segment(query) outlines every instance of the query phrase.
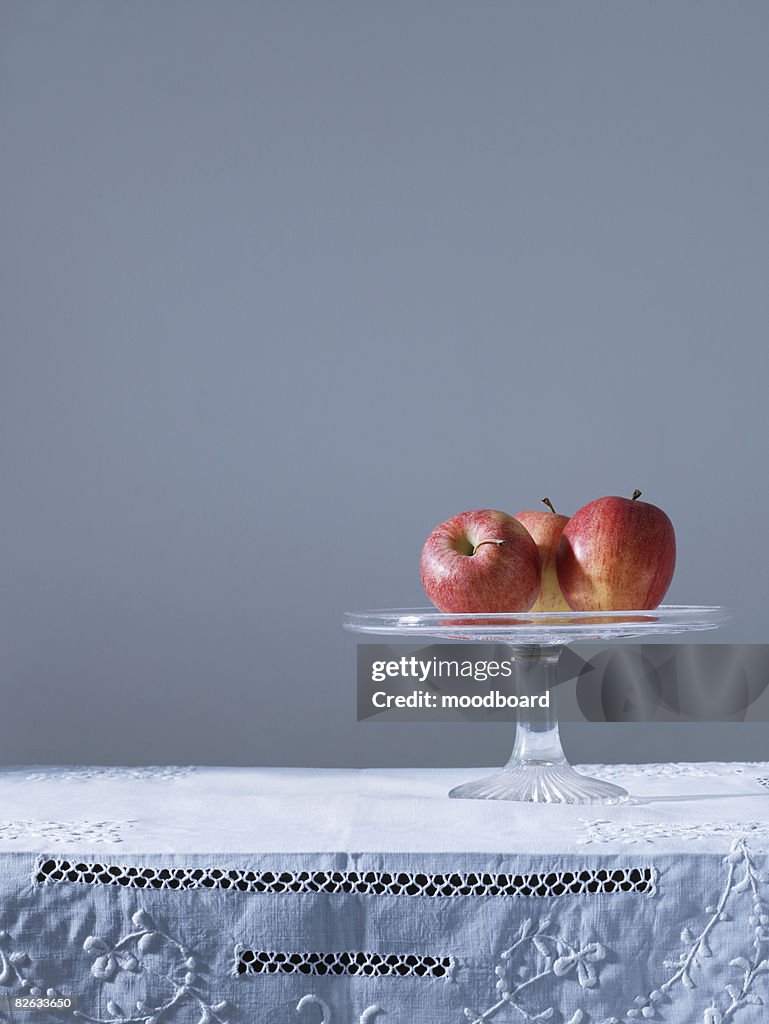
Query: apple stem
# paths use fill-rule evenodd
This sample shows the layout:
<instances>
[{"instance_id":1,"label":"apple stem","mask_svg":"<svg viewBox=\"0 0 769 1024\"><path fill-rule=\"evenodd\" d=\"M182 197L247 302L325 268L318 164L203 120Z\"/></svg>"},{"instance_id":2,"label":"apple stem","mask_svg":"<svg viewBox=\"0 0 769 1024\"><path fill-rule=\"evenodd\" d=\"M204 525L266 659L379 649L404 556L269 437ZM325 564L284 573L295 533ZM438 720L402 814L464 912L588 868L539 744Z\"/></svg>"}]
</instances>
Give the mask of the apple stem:
<instances>
[{"instance_id":1,"label":"apple stem","mask_svg":"<svg viewBox=\"0 0 769 1024\"><path fill-rule=\"evenodd\" d=\"M494 544L499 547L505 544L505 540L495 539L490 539L488 540L483 540L478 544L474 546L472 554L474 555L482 545L487 544Z\"/></svg>"},{"instance_id":2,"label":"apple stem","mask_svg":"<svg viewBox=\"0 0 769 1024\"><path fill-rule=\"evenodd\" d=\"M556 514L556 511L552 503L549 498L546 497L541 499L542 503L543 503L549 508L552 513Z\"/></svg>"},{"instance_id":3,"label":"apple stem","mask_svg":"<svg viewBox=\"0 0 769 1024\"><path fill-rule=\"evenodd\" d=\"M642 494L641 490L635 489L632 496L632 500L634 501L638 499Z\"/></svg>"}]
</instances>

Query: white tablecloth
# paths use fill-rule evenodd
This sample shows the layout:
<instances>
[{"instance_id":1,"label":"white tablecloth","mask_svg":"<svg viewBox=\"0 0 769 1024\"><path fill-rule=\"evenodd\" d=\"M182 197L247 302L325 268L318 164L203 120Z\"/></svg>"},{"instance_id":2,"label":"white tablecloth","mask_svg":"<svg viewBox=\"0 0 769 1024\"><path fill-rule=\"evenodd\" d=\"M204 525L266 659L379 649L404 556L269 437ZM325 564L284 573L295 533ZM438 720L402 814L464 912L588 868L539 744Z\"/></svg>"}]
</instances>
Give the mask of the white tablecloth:
<instances>
[{"instance_id":1,"label":"white tablecloth","mask_svg":"<svg viewBox=\"0 0 769 1024\"><path fill-rule=\"evenodd\" d=\"M50 1001L63 994L78 997L78 1015L93 1021L193 1024L227 1021L312 1024L377 1020L421 1024L479 1021L593 1024L655 1020L678 1024L759 1024L769 1019L769 764L591 766L589 770L625 785L634 801L617 807L534 806L492 801L449 801L449 788L484 773L480 770L341 770L200 768L17 768L0 770L0 995L0 1020L63 1020L50 1009L18 1012L6 997Z\"/></svg>"}]
</instances>

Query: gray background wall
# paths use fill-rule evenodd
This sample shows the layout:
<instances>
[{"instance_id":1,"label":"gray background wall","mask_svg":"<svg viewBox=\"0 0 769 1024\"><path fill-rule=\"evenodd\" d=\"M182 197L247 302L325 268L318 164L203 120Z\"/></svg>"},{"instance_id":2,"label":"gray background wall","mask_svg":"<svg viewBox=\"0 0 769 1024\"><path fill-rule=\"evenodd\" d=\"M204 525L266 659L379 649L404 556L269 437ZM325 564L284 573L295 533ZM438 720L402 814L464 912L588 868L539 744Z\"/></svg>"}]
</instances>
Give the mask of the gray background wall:
<instances>
[{"instance_id":1,"label":"gray background wall","mask_svg":"<svg viewBox=\"0 0 769 1024\"><path fill-rule=\"evenodd\" d=\"M506 727L356 725L353 639L339 628L343 609L424 603L416 567L422 540L435 523L469 506L522 510L547 493L566 512L597 496L640 489L669 512L679 532L679 565L669 600L730 604L735 621L712 639L765 642L767 598L767 350L769 243L769 6L762 2L595 3L265 2L0 0L0 758L4 762L403 764L494 763L508 755ZM768 750L769 727L569 727L564 740L573 758L761 756Z\"/></svg>"}]
</instances>

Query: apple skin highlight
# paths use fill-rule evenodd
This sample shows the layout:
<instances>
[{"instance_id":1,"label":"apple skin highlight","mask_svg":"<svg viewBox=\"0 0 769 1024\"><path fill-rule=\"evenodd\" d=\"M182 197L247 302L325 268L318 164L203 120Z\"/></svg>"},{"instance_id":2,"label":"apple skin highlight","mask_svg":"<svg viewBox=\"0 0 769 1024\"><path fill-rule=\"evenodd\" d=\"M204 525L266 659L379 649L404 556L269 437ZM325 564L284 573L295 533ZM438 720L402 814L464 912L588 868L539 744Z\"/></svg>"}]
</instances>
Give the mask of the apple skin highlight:
<instances>
[{"instance_id":1,"label":"apple skin highlight","mask_svg":"<svg viewBox=\"0 0 769 1024\"><path fill-rule=\"evenodd\" d=\"M530 510L516 514L514 518L521 522L536 543L540 554L542 579L540 592L530 612L556 612L569 611L570 607L562 592L558 581L556 565L557 551L562 534L570 518L548 510Z\"/></svg>"},{"instance_id":2,"label":"apple skin highlight","mask_svg":"<svg viewBox=\"0 0 769 1024\"><path fill-rule=\"evenodd\" d=\"M573 515L564 529L558 547L556 564L558 583L572 611L646 610L656 608L661 602L671 583L675 567L676 545L674 528L668 516L658 507L646 502L615 496L609 496L590 502Z\"/></svg>"},{"instance_id":3,"label":"apple skin highlight","mask_svg":"<svg viewBox=\"0 0 769 1024\"><path fill-rule=\"evenodd\" d=\"M480 510L461 513L436 527L425 541L420 560L420 574L426 594L439 610L448 613L522 612L530 610L539 593L541 582L541 563L537 545L522 524L506 513L493 510Z\"/></svg>"}]
</instances>

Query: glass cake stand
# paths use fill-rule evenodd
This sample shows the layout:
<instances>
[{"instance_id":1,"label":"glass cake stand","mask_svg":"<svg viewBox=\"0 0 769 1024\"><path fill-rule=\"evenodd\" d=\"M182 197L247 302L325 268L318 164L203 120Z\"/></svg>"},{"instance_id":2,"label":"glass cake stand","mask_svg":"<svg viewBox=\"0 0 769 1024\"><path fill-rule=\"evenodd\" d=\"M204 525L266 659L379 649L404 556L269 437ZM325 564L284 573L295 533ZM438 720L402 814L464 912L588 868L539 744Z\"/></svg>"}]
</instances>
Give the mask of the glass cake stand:
<instances>
[{"instance_id":1,"label":"glass cake stand","mask_svg":"<svg viewBox=\"0 0 769 1024\"><path fill-rule=\"evenodd\" d=\"M452 798L487 799L574 804L621 803L628 799L627 791L614 784L579 774L567 761L561 745L558 722L556 676L557 663L563 646L579 641L600 641L656 635L670 635L713 629L728 618L725 609L717 607L664 605L650 611L621 611L550 613L497 613L449 614L426 608L376 610L345 613L344 628L357 633L415 638L424 637L481 642L488 641L509 644L516 667L516 688L519 697L532 696L551 690L550 706L519 708L514 749L507 764L490 776L458 786L449 793Z\"/></svg>"}]
</instances>

